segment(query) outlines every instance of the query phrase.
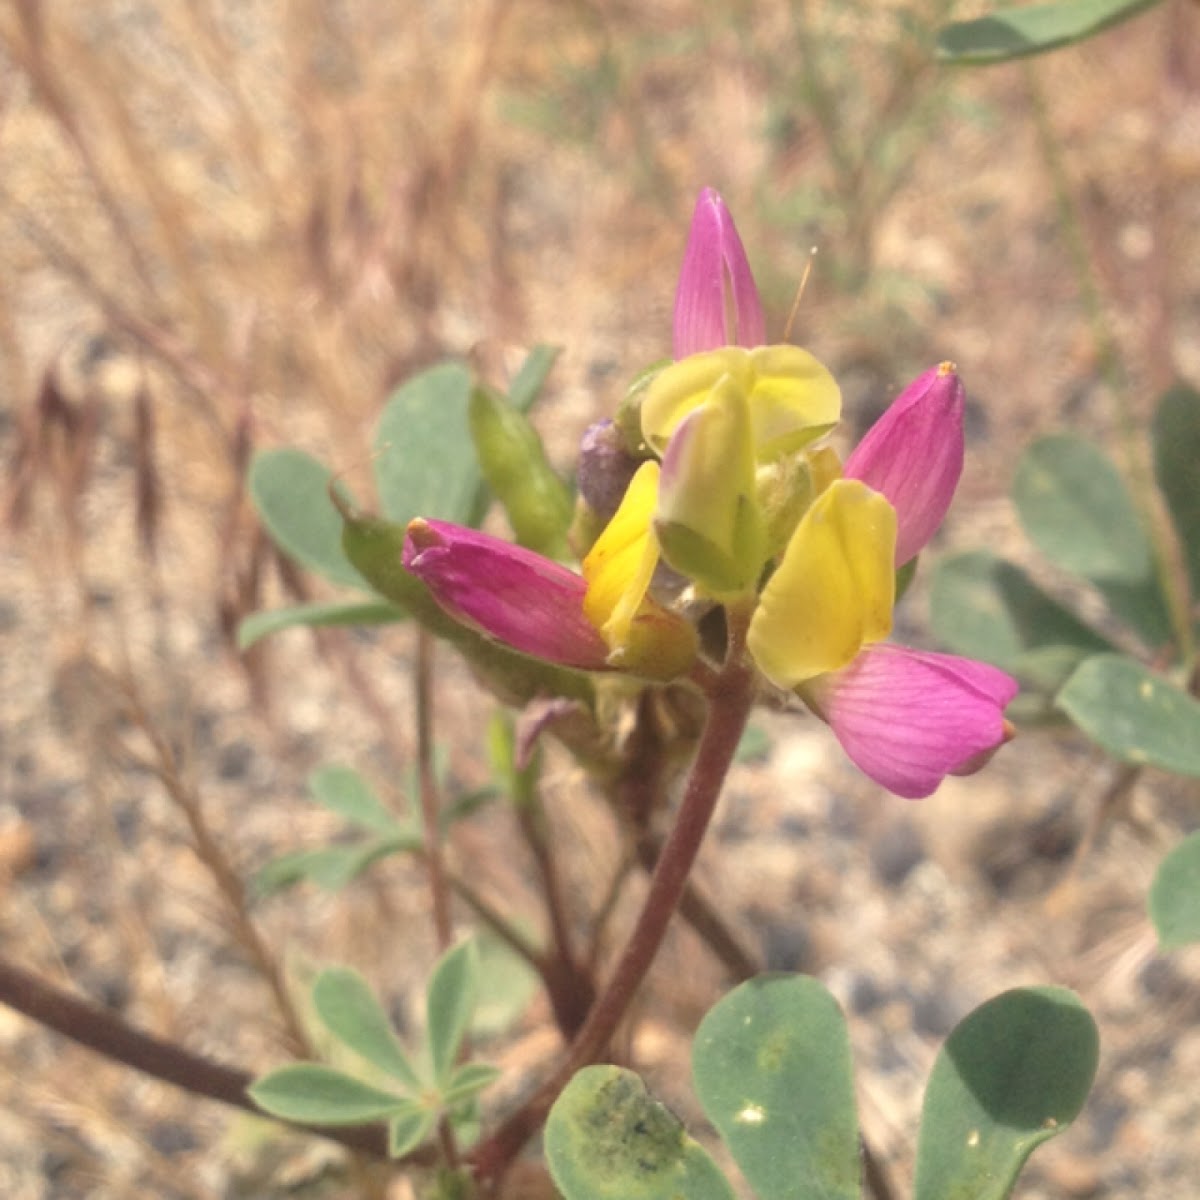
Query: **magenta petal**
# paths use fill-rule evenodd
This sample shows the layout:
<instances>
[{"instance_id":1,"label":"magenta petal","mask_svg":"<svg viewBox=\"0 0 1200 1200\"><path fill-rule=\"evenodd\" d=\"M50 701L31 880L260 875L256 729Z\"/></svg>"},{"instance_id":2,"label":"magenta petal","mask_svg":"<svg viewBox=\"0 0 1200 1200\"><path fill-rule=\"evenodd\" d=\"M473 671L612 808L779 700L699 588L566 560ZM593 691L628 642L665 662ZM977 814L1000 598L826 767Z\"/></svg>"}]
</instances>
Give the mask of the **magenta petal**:
<instances>
[{"instance_id":1,"label":"magenta petal","mask_svg":"<svg viewBox=\"0 0 1200 1200\"><path fill-rule=\"evenodd\" d=\"M466 527L440 521L417 519L409 524L402 557L404 568L424 582L439 605L454 618L519 651L545 661L587 670L605 670L608 649L598 630L584 617L583 602L587 586L581 576L534 552Z\"/></svg>"},{"instance_id":2,"label":"magenta petal","mask_svg":"<svg viewBox=\"0 0 1200 1200\"><path fill-rule=\"evenodd\" d=\"M976 767L1012 735L1002 713L1019 688L1015 680L1000 669L969 659L882 644L863 650L848 667L815 680L805 688L805 697L834 732L850 759L867 775L901 797L927 797L947 775Z\"/></svg>"},{"instance_id":3,"label":"magenta petal","mask_svg":"<svg viewBox=\"0 0 1200 1200\"><path fill-rule=\"evenodd\" d=\"M918 554L939 527L947 511L963 467L965 392L952 363L944 363L923 373L906 388L868 432L846 461L843 476L857 479L884 495L897 511L898 529L895 562L899 567Z\"/></svg>"},{"instance_id":4,"label":"magenta petal","mask_svg":"<svg viewBox=\"0 0 1200 1200\"><path fill-rule=\"evenodd\" d=\"M674 314L674 355L676 359L731 345L751 348L765 344L765 321L761 302L742 243L729 212L719 194L711 188L703 189L696 203L677 290Z\"/></svg>"}]
</instances>

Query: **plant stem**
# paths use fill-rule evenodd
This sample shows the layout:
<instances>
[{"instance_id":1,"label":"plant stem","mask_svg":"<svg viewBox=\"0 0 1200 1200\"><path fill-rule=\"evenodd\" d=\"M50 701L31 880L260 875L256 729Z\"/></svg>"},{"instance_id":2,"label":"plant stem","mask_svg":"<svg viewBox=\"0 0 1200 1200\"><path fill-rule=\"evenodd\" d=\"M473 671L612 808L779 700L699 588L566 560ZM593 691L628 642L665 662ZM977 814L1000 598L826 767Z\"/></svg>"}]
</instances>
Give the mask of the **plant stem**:
<instances>
[{"instance_id":1,"label":"plant stem","mask_svg":"<svg viewBox=\"0 0 1200 1200\"><path fill-rule=\"evenodd\" d=\"M708 714L674 825L663 847L641 913L611 976L559 1066L532 1097L469 1155L478 1180L496 1180L502 1175L528 1139L542 1123L554 1101L577 1070L601 1058L657 954L683 891L716 805L754 699L756 675L743 661L740 638L731 635L731 653L711 692Z\"/></svg>"},{"instance_id":2,"label":"plant stem","mask_svg":"<svg viewBox=\"0 0 1200 1200\"><path fill-rule=\"evenodd\" d=\"M246 1094L255 1077L243 1071L221 1064L127 1024L118 1017L47 982L0 957L0 1002L33 1019L38 1023L125 1066L195 1094L262 1115ZM296 1124L298 1128L376 1157L387 1157L387 1132L383 1124L328 1129ZM419 1153L420 1161L431 1161L431 1155Z\"/></svg>"},{"instance_id":3,"label":"plant stem","mask_svg":"<svg viewBox=\"0 0 1200 1200\"><path fill-rule=\"evenodd\" d=\"M433 688L432 684L434 645L433 637L422 626L417 633L417 658L415 670L415 697L420 801L424 839L424 855L428 872L435 932L440 952L449 949L453 936L450 915L449 894L442 851L437 783L433 760Z\"/></svg>"}]
</instances>

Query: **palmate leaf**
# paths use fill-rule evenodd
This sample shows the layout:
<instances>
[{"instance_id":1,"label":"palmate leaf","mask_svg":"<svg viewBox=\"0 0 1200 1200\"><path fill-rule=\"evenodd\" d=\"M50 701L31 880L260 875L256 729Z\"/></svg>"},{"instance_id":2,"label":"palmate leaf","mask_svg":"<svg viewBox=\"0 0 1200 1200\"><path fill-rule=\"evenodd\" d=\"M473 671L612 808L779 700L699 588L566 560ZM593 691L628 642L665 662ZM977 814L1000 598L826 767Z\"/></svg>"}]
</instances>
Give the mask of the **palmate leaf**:
<instances>
[{"instance_id":1,"label":"palmate leaf","mask_svg":"<svg viewBox=\"0 0 1200 1200\"><path fill-rule=\"evenodd\" d=\"M327 764L311 772L307 782L311 794L316 803L356 825L373 832L388 834L400 831L400 824L394 814L385 806L369 783L355 769L339 764Z\"/></svg>"},{"instance_id":2,"label":"palmate leaf","mask_svg":"<svg viewBox=\"0 0 1200 1200\"><path fill-rule=\"evenodd\" d=\"M379 1069L393 1076L409 1089L420 1090L421 1083L406 1053L393 1032L390 1022L367 982L358 972L343 966L323 970L313 985L312 998L316 1013L328 1029L342 1042Z\"/></svg>"},{"instance_id":3,"label":"palmate leaf","mask_svg":"<svg viewBox=\"0 0 1200 1200\"><path fill-rule=\"evenodd\" d=\"M401 829L396 833L364 841L291 852L280 856L262 867L254 878L254 893L260 898L268 897L302 882L310 882L327 891L338 891L354 880L376 862L392 854L416 852L424 846L420 832Z\"/></svg>"},{"instance_id":4,"label":"palmate leaf","mask_svg":"<svg viewBox=\"0 0 1200 1200\"><path fill-rule=\"evenodd\" d=\"M468 939L447 951L436 964L427 986L426 998L427 1035L435 1082L441 1089L447 1085L474 1009L478 980L479 951L474 939Z\"/></svg>"},{"instance_id":5,"label":"palmate leaf","mask_svg":"<svg viewBox=\"0 0 1200 1200\"><path fill-rule=\"evenodd\" d=\"M1059 0L1055 3L1003 8L985 16L948 25L938 33L936 52L942 62L975 65L1000 62L1049 51L1083 40L1154 5L1159 0Z\"/></svg>"},{"instance_id":6,"label":"palmate leaf","mask_svg":"<svg viewBox=\"0 0 1200 1200\"><path fill-rule=\"evenodd\" d=\"M313 1063L297 1063L285 1066L258 1079L248 1090L251 1099L268 1114L288 1120L308 1124L345 1125L363 1123L387 1117L408 1104L404 1098L379 1089L333 1068Z\"/></svg>"}]
</instances>

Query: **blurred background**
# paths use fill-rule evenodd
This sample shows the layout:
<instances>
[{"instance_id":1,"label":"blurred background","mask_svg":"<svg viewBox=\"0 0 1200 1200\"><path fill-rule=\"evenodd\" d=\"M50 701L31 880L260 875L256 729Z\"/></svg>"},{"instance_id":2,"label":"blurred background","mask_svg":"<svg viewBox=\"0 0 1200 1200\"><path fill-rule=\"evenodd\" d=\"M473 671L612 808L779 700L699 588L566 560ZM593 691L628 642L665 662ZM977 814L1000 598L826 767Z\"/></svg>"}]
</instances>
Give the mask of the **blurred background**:
<instances>
[{"instance_id":1,"label":"blurred background","mask_svg":"<svg viewBox=\"0 0 1200 1200\"><path fill-rule=\"evenodd\" d=\"M1007 496L1014 459L1037 433L1070 428L1114 449L1122 419L1144 428L1156 396L1178 374L1200 380L1200 5L1172 0L1086 44L1042 59L974 71L935 63L932 33L979 8L944 2L493 0L441 3L7 0L0 8L0 491L0 919L5 955L149 1028L256 1072L285 1054L289 981L331 959L367 969L401 1015L431 953L421 872L401 863L333 897L311 890L259 904L219 873L244 881L280 850L322 843L337 825L302 799L304 776L323 761L346 761L399 791L412 753L408 631L289 633L239 656L236 623L257 608L331 594L278 556L258 527L242 485L254 449L289 444L311 451L368 494L371 425L395 384L444 358L465 360L503 387L536 342L563 347L535 420L564 473L585 425L611 411L636 371L669 353L674 286L696 192L715 185L734 212L778 339L814 246L817 252L792 333L842 381L850 433L864 429L912 376L943 358L956 361L969 393L967 470L950 520L926 559L952 548L1002 548L1054 585L1017 532ZM966 1010L1003 987L1056 981L1078 989L1102 1028L1102 1076L1079 1126L1034 1159L1019 1196L1193 1197L1200 1177L1200 957L1157 957L1142 903L1156 861L1197 816L1196 786L1147 773L1113 816L1103 803L1113 770L1075 735L1023 735L986 773L912 806L867 785L813 721L766 718L764 753L740 767L719 816L701 878L718 882L728 916L771 967L821 973L851 1016L865 1128L901 1182L910 1176L921 1089L939 1042ZM0 1193L7 1197L371 1195L335 1153L120 1071L0 1007ZM633 1052L659 1092L686 1113L689 1032L723 985L719 968L684 933L667 950L689 987L650 990ZM580 893L590 896L618 851L616 831L564 765L549 797ZM482 747L453 739L483 704L445 652L438 696L452 774L469 784L487 776ZM498 895L520 904L522 870L485 853L506 826L489 815L455 844ZM536 1004L493 1057L537 1067L555 1047ZM903 639L932 647L920 578L901 618Z\"/></svg>"}]
</instances>

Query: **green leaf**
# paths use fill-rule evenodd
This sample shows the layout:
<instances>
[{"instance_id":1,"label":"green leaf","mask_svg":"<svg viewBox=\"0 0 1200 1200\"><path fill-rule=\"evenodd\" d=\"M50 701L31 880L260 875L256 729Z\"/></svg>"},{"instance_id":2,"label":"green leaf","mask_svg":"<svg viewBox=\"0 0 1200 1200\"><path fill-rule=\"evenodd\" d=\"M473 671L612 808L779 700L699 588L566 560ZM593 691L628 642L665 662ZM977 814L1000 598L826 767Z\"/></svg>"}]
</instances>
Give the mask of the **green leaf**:
<instances>
[{"instance_id":1,"label":"green leaf","mask_svg":"<svg viewBox=\"0 0 1200 1200\"><path fill-rule=\"evenodd\" d=\"M1162 950L1171 950L1200 940L1200 830L1189 835L1167 855L1159 865L1149 892L1149 911Z\"/></svg>"},{"instance_id":2,"label":"green leaf","mask_svg":"<svg viewBox=\"0 0 1200 1200\"><path fill-rule=\"evenodd\" d=\"M453 1068L475 1004L479 958L478 947L473 939L469 939L447 950L436 965L426 991L427 1034L435 1082L443 1089Z\"/></svg>"},{"instance_id":3,"label":"green leaf","mask_svg":"<svg viewBox=\"0 0 1200 1200\"><path fill-rule=\"evenodd\" d=\"M466 1063L455 1068L441 1095L442 1104L448 1108L457 1106L471 1099L489 1086L503 1074L498 1067L483 1063Z\"/></svg>"},{"instance_id":4,"label":"green leaf","mask_svg":"<svg viewBox=\"0 0 1200 1200\"><path fill-rule=\"evenodd\" d=\"M313 985L312 999L317 1015L330 1031L345 1044L379 1069L395 1077L411 1089L420 1090L421 1083L404 1050L396 1037L386 1014L376 999L367 982L358 972L343 966L323 970Z\"/></svg>"},{"instance_id":5,"label":"green leaf","mask_svg":"<svg viewBox=\"0 0 1200 1200\"><path fill-rule=\"evenodd\" d=\"M240 650L246 650L263 638L292 627L364 626L389 623L405 619L408 614L394 605L380 602L360 603L317 603L257 612L243 619L237 630L237 645Z\"/></svg>"},{"instance_id":6,"label":"green leaf","mask_svg":"<svg viewBox=\"0 0 1200 1200\"><path fill-rule=\"evenodd\" d=\"M1200 392L1183 383L1178 383L1162 395L1155 417L1153 430L1156 477L1173 520L1187 567L1193 597L1200 597L1200 489L1197 485L1197 466L1200 462Z\"/></svg>"},{"instance_id":7,"label":"green leaf","mask_svg":"<svg viewBox=\"0 0 1200 1200\"><path fill-rule=\"evenodd\" d=\"M486 987L477 998L471 1021L471 1032L478 1037L493 1036L507 1031L525 1010L540 986L540 978L529 962L498 937L485 930L475 937L479 950L478 977L486 982Z\"/></svg>"},{"instance_id":8,"label":"green leaf","mask_svg":"<svg viewBox=\"0 0 1200 1200\"><path fill-rule=\"evenodd\" d=\"M1017 566L986 551L974 551L946 557L936 564L931 588L931 621L936 636L952 651L979 658L1011 671L1022 654L1045 646L1067 646L1089 654L1111 649L1111 644L1036 585Z\"/></svg>"},{"instance_id":9,"label":"green leaf","mask_svg":"<svg viewBox=\"0 0 1200 1200\"><path fill-rule=\"evenodd\" d=\"M925 1095L918 1145L914 1200L947 1200L951 1197L969 1197L973 1200L1003 1200L1009 1193L1022 1166L1036 1147L1063 1131L1080 1112L1094 1078L1100 1046L1095 1022L1073 993L1058 987L1012 989L981 1005L957 1026L938 1055Z\"/></svg>"},{"instance_id":10,"label":"green leaf","mask_svg":"<svg viewBox=\"0 0 1200 1200\"><path fill-rule=\"evenodd\" d=\"M1050 705L1051 698L1080 662L1096 653L1111 649L1111 644L1038 587L1018 567L984 550L946 557L935 566L931 591L931 623L936 637L952 651L989 662L1015 674L1022 684L1022 691L1008 711L1014 719L1024 723L1063 719Z\"/></svg>"},{"instance_id":11,"label":"green leaf","mask_svg":"<svg viewBox=\"0 0 1200 1200\"><path fill-rule=\"evenodd\" d=\"M437 1120L437 1112L415 1102L410 1102L390 1119L389 1124L388 1154L391 1158L400 1158L410 1153L428 1139L433 1130Z\"/></svg>"},{"instance_id":12,"label":"green leaf","mask_svg":"<svg viewBox=\"0 0 1200 1200\"><path fill-rule=\"evenodd\" d=\"M695 1085L700 1101L759 1200L856 1200L859 1196L859 1149L850 1046L844 1019L833 997L817 980L801 975L763 975L742 984L710 1010L697 1031L692 1054Z\"/></svg>"},{"instance_id":13,"label":"green leaf","mask_svg":"<svg viewBox=\"0 0 1200 1200\"><path fill-rule=\"evenodd\" d=\"M1068 435L1055 435L1035 441L1020 460L1014 480L1013 498L1028 536L1053 563L1099 584L1104 581L1137 583L1147 578L1153 562L1149 542L1119 473L1108 458L1089 443Z\"/></svg>"},{"instance_id":14,"label":"green leaf","mask_svg":"<svg viewBox=\"0 0 1200 1200\"><path fill-rule=\"evenodd\" d=\"M305 1124L345 1125L363 1123L387 1117L405 1105L405 1098L383 1091L335 1069L320 1064L304 1063L285 1066L260 1078L248 1090L249 1097L263 1110L273 1116Z\"/></svg>"},{"instance_id":15,"label":"green leaf","mask_svg":"<svg viewBox=\"0 0 1200 1200\"><path fill-rule=\"evenodd\" d=\"M248 477L249 493L266 529L278 546L291 558L335 583L361 589L365 587L364 580L347 559L342 547L342 519L329 497L328 490L333 476L329 469L306 453L292 447L259 451L251 461Z\"/></svg>"},{"instance_id":16,"label":"green leaf","mask_svg":"<svg viewBox=\"0 0 1200 1200\"><path fill-rule=\"evenodd\" d=\"M1159 0L1060 0L1056 3L1004 9L983 17L949 24L937 36L937 57L946 62L969 64L993 63L1048 51L1083 40L1152 6Z\"/></svg>"},{"instance_id":17,"label":"green leaf","mask_svg":"<svg viewBox=\"0 0 1200 1200\"><path fill-rule=\"evenodd\" d=\"M1169 681L1126 656L1103 654L1086 660L1076 669L1055 702L1090 739L1116 758L1134 765L1149 765L1188 776L1200 776L1200 703Z\"/></svg>"},{"instance_id":18,"label":"green leaf","mask_svg":"<svg viewBox=\"0 0 1200 1200\"><path fill-rule=\"evenodd\" d=\"M553 1105L545 1130L545 1156L553 1179L566 1200L734 1200L734 1192L705 1150L687 1135L678 1118L647 1094L644 1084L633 1072L613 1066L592 1066L577 1073Z\"/></svg>"},{"instance_id":19,"label":"green leaf","mask_svg":"<svg viewBox=\"0 0 1200 1200\"><path fill-rule=\"evenodd\" d=\"M356 825L377 833L390 834L398 831L399 823L395 815L384 805L368 782L356 771L349 767L336 764L328 764L313 771L306 782L315 802Z\"/></svg>"},{"instance_id":20,"label":"green leaf","mask_svg":"<svg viewBox=\"0 0 1200 1200\"><path fill-rule=\"evenodd\" d=\"M539 396L546 380L561 352L562 347L543 344L539 344L530 351L509 388L507 401L519 411L526 412L533 405Z\"/></svg>"},{"instance_id":21,"label":"green leaf","mask_svg":"<svg viewBox=\"0 0 1200 1200\"><path fill-rule=\"evenodd\" d=\"M438 813L438 828L444 834L455 822L465 819L499 798L502 794L498 788L493 785L484 785L478 788L451 797Z\"/></svg>"},{"instance_id":22,"label":"green leaf","mask_svg":"<svg viewBox=\"0 0 1200 1200\"><path fill-rule=\"evenodd\" d=\"M1090 444L1063 434L1042 439L1029 448L1018 466L1013 487L1014 500L1027 533L1050 560L1092 582L1104 596L1111 611L1138 633L1147 645L1156 649L1172 640L1171 618L1159 583L1150 542L1120 476L1110 460Z\"/></svg>"},{"instance_id":23,"label":"green leaf","mask_svg":"<svg viewBox=\"0 0 1200 1200\"><path fill-rule=\"evenodd\" d=\"M403 526L417 516L471 525L478 509L481 480L467 419L472 377L465 367L450 363L433 367L408 380L393 393L382 412L376 432L375 476L383 511L393 521Z\"/></svg>"},{"instance_id":24,"label":"green leaf","mask_svg":"<svg viewBox=\"0 0 1200 1200\"><path fill-rule=\"evenodd\" d=\"M306 880L328 891L338 891L380 859L399 852L412 853L422 848L422 837L418 834L408 831L391 836L355 843L287 853L266 864L255 876L254 889L258 898L265 898Z\"/></svg>"}]
</instances>

